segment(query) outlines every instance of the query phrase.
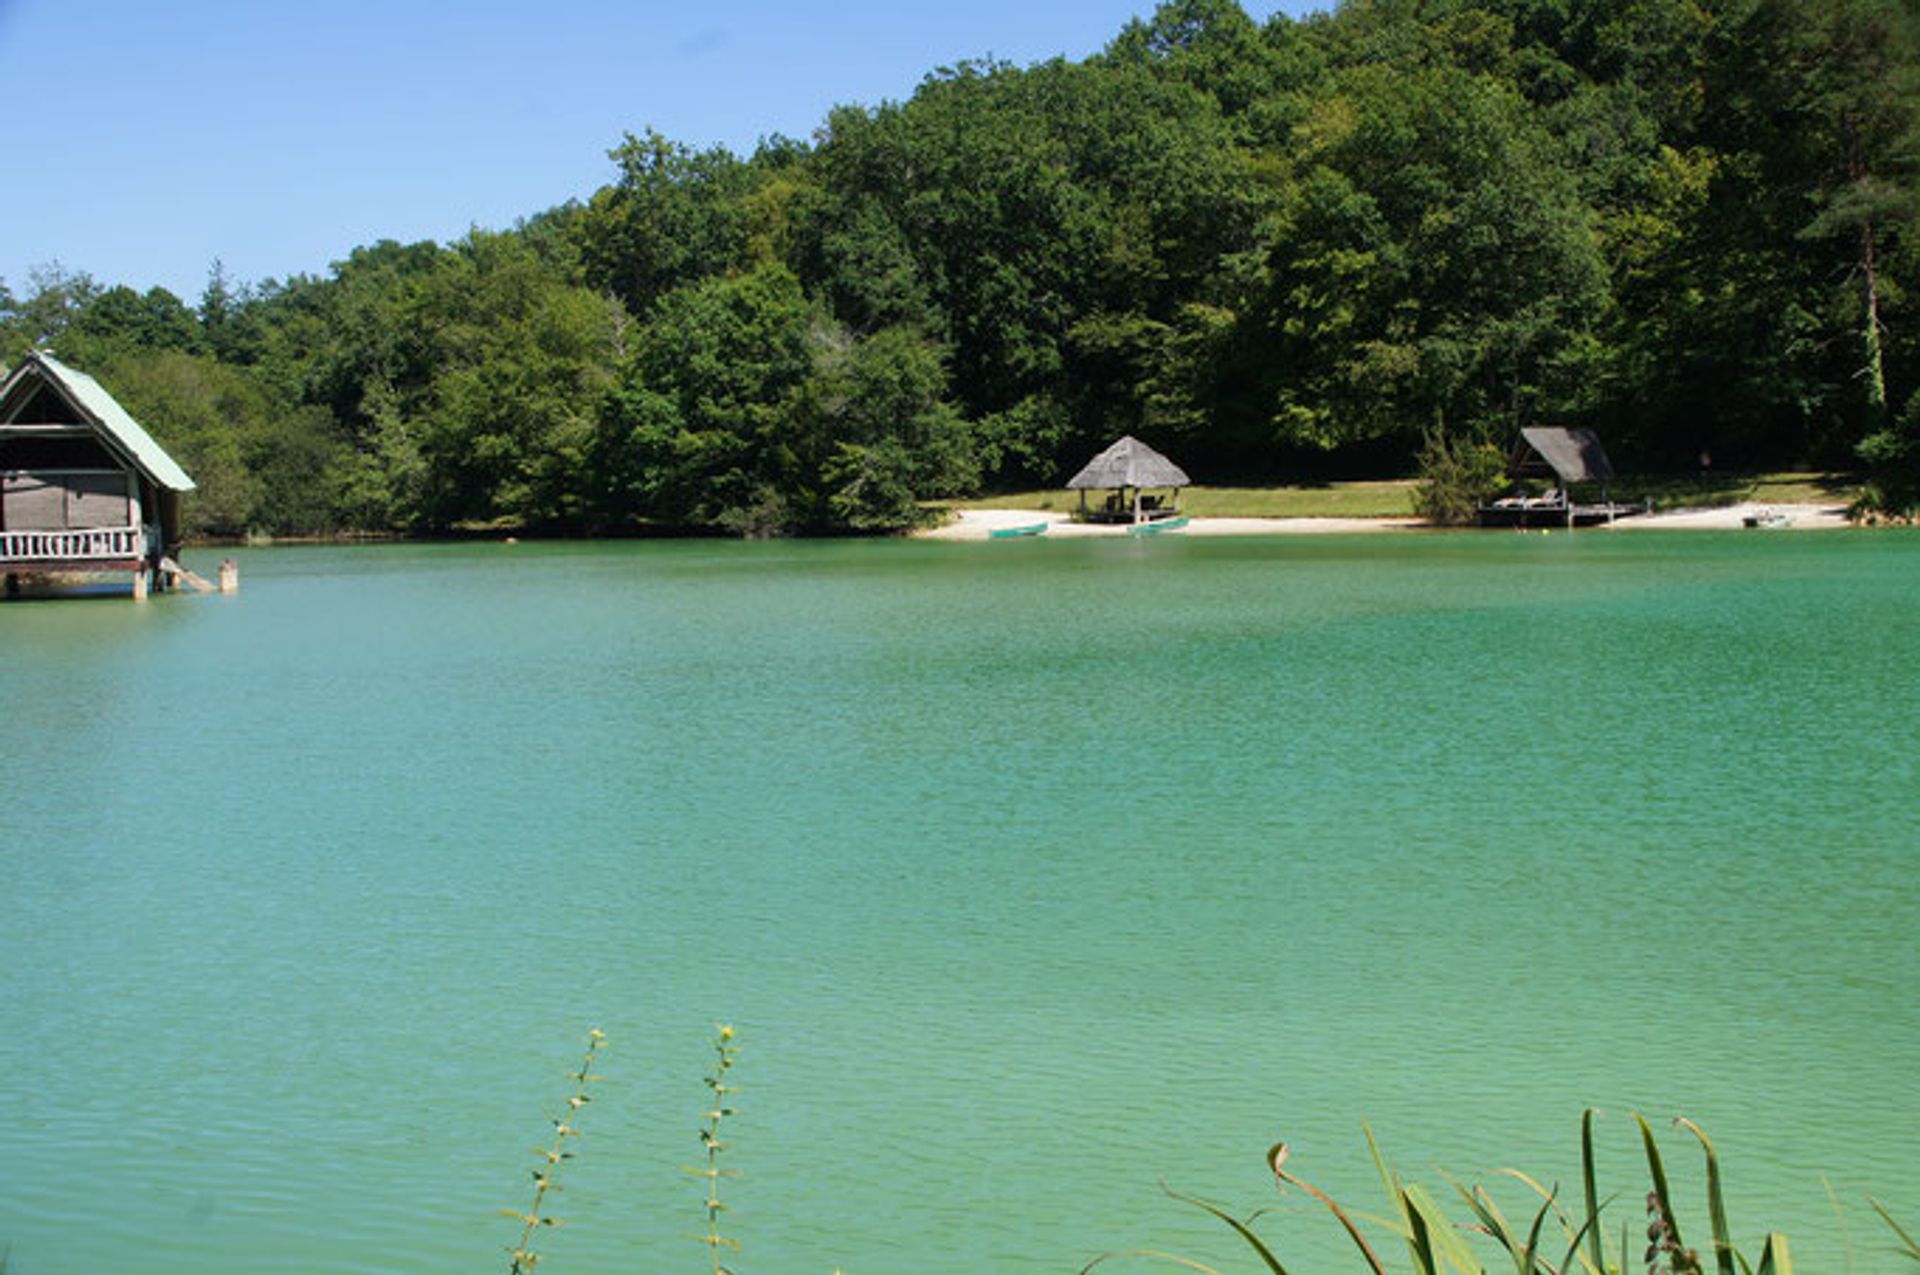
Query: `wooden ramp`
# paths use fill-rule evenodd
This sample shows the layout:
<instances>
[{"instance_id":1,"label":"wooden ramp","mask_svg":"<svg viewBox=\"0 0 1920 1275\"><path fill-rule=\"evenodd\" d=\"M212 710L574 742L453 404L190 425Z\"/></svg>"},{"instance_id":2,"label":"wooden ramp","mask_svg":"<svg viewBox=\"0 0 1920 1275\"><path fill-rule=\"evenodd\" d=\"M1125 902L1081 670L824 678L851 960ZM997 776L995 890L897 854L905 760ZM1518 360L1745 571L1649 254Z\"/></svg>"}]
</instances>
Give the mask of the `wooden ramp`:
<instances>
[{"instance_id":1,"label":"wooden ramp","mask_svg":"<svg viewBox=\"0 0 1920 1275\"><path fill-rule=\"evenodd\" d=\"M159 564L161 572L173 576L176 580L184 582L201 593L212 593L221 591L218 587L201 576L169 557L162 557Z\"/></svg>"}]
</instances>

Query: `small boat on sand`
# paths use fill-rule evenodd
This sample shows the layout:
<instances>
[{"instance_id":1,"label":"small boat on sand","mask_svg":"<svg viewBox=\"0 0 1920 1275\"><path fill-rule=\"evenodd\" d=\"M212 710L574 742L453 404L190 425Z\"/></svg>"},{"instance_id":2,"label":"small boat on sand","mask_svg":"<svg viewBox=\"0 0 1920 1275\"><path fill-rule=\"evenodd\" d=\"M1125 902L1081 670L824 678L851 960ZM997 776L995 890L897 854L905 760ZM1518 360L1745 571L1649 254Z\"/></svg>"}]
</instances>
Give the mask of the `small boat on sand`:
<instances>
[{"instance_id":1,"label":"small boat on sand","mask_svg":"<svg viewBox=\"0 0 1920 1275\"><path fill-rule=\"evenodd\" d=\"M1137 523L1128 527L1129 534L1138 536L1155 534L1182 529L1188 526L1190 519L1184 515L1156 520Z\"/></svg>"},{"instance_id":2,"label":"small boat on sand","mask_svg":"<svg viewBox=\"0 0 1920 1275\"><path fill-rule=\"evenodd\" d=\"M1792 515L1772 510L1763 510L1759 512L1742 516L1742 526L1749 529L1780 529L1792 526L1794 519Z\"/></svg>"},{"instance_id":3,"label":"small boat on sand","mask_svg":"<svg viewBox=\"0 0 1920 1275\"><path fill-rule=\"evenodd\" d=\"M989 539L1005 539L1040 536L1047 532L1049 524L1044 521L1030 524L989 529Z\"/></svg>"}]
</instances>

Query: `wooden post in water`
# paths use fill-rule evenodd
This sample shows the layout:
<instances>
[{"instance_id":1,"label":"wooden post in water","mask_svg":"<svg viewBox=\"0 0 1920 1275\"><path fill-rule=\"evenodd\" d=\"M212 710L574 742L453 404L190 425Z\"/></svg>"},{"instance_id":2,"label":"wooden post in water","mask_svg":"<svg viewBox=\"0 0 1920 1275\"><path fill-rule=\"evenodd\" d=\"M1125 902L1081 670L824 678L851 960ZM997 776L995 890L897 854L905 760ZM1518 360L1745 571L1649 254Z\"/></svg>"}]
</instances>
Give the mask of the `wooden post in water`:
<instances>
[{"instance_id":1,"label":"wooden post in water","mask_svg":"<svg viewBox=\"0 0 1920 1275\"><path fill-rule=\"evenodd\" d=\"M137 602L143 602L147 600L149 587L148 578L145 566L144 565L134 571L132 579L132 597Z\"/></svg>"},{"instance_id":2,"label":"wooden post in water","mask_svg":"<svg viewBox=\"0 0 1920 1275\"><path fill-rule=\"evenodd\" d=\"M219 592L225 594L237 592L238 586L238 573L236 561L229 557L221 563L218 575L218 584Z\"/></svg>"}]
</instances>

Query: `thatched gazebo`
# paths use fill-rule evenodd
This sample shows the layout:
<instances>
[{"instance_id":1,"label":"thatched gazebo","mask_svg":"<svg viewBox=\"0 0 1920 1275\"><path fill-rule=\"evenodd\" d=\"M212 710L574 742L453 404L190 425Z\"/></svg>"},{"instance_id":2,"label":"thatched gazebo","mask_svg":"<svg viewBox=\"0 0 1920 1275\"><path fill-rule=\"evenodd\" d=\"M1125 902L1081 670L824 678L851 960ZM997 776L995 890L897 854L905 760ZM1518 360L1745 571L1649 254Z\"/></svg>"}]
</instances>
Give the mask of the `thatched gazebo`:
<instances>
[{"instance_id":1,"label":"thatched gazebo","mask_svg":"<svg viewBox=\"0 0 1920 1275\"><path fill-rule=\"evenodd\" d=\"M1187 474L1165 456L1131 436L1124 436L1093 459L1067 483L1068 489L1080 491L1079 517L1084 521L1140 523L1179 517L1179 491L1192 483ZM1088 507L1087 491L1100 489L1109 493L1098 507ZM1145 494L1149 491L1167 491L1166 497Z\"/></svg>"}]
</instances>

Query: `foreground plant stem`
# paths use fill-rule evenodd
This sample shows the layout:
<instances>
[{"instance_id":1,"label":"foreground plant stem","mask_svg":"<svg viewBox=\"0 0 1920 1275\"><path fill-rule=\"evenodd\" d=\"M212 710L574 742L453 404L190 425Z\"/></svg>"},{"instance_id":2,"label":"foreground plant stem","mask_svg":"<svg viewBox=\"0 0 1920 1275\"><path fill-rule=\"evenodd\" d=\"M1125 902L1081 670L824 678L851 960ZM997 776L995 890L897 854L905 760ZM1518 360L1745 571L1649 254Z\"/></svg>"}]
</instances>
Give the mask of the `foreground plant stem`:
<instances>
[{"instance_id":1,"label":"foreground plant stem","mask_svg":"<svg viewBox=\"0 0 1920 1275\"><path fill-rule=\"evenodd\" d=\"M699 1238L710 1247L713 1275L731 1275L731 1270L721 1262L721 1249L740 1250L739 1240L722 1235L719 1226L721 1214L727 1210L720 1198L719 1183L722 1178L736 1175L738 1171L721 1168L721 1157L728 1145L719 1137L723 1121L737 1111L728 1102L728 1097L738 1090L725 1082L736 1060L738 1047L733 1044L735 1028L723 1024L717 1028L714 1043L716 1058L714 1069L704 1080L712 1094L712 1106L704 1113L706 1121L699 1134L706 1154L706 1168L695 1172L707 1181L707 1231Z\"/></svg>"},{"instance_id":2,"label":"foreground plant stem","mask_svg":"<svg viewBox=\"0 0 1920 1275\"><path fill-rule=\"evenodd\" d=\"M532 1248L532 1238L537 1228L560 1226L564 1219L542 1214L547 1193L561 1189L555 1178L560 1164L573 1156L566 1148L567 1139L580 1136L574 1123L581 1108L591 1100L587 1092L588 1085L602 1079L592 1071L598 1051L605 1045L604 1032L590 1028L588 1046L579 1071L568 1075L576 1083L562 1113L553 1120L555 1132L552 1144L536 1153L542 1156L542 1164L532 1171L535 1189L531 1204L525 1212L510 1209L501 1211L524 1222L523 1231L517 1244L510 1248L510 1275L531 1275L541 1258Z\"/></svg>"}]
</instances>

